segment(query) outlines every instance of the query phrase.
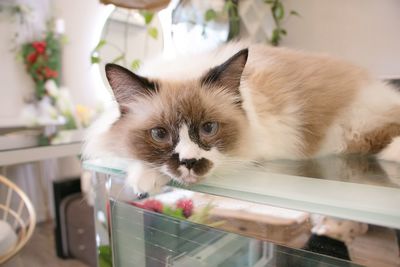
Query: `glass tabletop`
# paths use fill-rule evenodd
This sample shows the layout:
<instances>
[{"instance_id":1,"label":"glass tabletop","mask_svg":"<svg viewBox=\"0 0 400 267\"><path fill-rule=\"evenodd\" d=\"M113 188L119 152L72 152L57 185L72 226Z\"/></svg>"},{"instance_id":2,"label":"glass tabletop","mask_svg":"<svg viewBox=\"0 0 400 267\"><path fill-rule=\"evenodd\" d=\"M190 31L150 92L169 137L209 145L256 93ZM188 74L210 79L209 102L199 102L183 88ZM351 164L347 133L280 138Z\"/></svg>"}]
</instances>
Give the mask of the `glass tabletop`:
<instances>
[{"instance_id":1,"label":"glass tabletop","mask_svg":"<svg viewBox=\"0 0 400 267\"><path fill-rule=\"evenodd\" d=\"M213 174L197 184L192 185L184 188L189 190L253 202L326 215L400 229L400 164L391 162L380 161L374 158L357 156L341 157L333 156L314 160L294 161L273 161L253 166L247 166ZM123 177L126 173L127 168L132 161L118 158L85 161L83 166L87 169ZM172 182L172 186L178 187L182 186Z\"/></svg>"},{"instance_id":2,"label":"glass tabletop","mask_svg":"<svg viewBox=\"0 0 400 267\"><path fill-rule=\"evenodd\" d=\"M72 144L78 144L82 142L83 138L83 130L69 130L55 131L45 132L49 129L35 128L29 129L28 127L27 129L10 132L0 133L0 152L5 152L39 147L50 146L54 146Z\"/></svg>"}]
</instances>

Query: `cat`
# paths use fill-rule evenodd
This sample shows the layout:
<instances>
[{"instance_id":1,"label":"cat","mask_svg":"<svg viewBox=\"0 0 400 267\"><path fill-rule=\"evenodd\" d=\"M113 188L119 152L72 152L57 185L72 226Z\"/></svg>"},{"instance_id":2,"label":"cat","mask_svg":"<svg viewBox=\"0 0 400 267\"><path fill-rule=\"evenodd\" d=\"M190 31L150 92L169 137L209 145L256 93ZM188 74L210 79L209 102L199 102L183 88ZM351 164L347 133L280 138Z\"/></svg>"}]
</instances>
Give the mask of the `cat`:
<instances>
[{"instance_id":1,"label":"cat","mask_svg":"<svg viewBox=\"0 0 400 267\"><path fill-rule=\"evenodd\" d=\"M107 124L100 120L91 127L83 154L90 158L98 156L117 156L135 159L128 176L128 182L136 192L147 192L157 190L171 178L186 184L196 183L215 170L236 162L281 159L304 159L334 154L375 154L379 158L398 162L400 158L400 93L390 86L372 77L365 69L329 56L257 44L246 45L239 43L231 43L209 52L145 65L138 75L116 64L107 64L105 68L106 76L113 91L118 108Z\"/></svg>"}]
</instances>

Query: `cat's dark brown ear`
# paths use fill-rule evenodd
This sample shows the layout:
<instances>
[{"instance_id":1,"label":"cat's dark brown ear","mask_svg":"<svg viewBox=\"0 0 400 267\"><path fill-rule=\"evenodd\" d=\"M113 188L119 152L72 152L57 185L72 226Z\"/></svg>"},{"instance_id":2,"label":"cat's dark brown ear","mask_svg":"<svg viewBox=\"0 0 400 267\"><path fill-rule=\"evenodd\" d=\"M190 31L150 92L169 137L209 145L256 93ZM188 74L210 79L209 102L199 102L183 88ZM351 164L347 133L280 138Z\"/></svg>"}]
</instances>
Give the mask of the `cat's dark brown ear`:
<instances>
[{"instance_id":1,"label":"cat's dark brown ear","mask_svg":"<svg viewBox=\"0 0 400 267\"><path fill-rule=\"evenodd\" d=\"M134 101L137 96L142 95L148 95L156 92L157 86L155 82L151 81L144 77L138 75L123 67L116 64L108 63L110 64L106 64L105 69L106 76L111 87L114 93L115 99L118 103L120 107L121 113L127 113L126 105Z\"/></svg>"},{"instance_id":2,"label":"cat's dark brown ear","mask_svg":"<svg viewBox=\"0 0 400 267\"><path fill-rule=\"evenodd\" d=\"M216 86L225 88L235 93L239 94L239 89L241 77L248 57L248 48L241 50L234 55L222 64L211 69L202 77L201 81L202 85L207 86Z\"/></svg>"}]
</instances>

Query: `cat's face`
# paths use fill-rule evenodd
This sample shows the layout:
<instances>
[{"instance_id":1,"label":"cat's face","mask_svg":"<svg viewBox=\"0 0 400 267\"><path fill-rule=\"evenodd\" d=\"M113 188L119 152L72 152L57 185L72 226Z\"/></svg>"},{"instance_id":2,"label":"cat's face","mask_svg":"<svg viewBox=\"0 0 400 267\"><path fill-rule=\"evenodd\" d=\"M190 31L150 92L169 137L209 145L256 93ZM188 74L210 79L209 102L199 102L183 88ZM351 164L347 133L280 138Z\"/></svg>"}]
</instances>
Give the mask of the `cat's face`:
<instances>
[{"instance_id":1,"label":"cat's face","mask_svg":"<svg viewBox=\"0 0 400 267\"><path fill-rule=\"evenodd\" d=\"M222 65L213 68L197 80L168 81L162 80L152 80L136 75L118 65L106 65L106 74L120 108L121 114L119 120L115 122L110 131L117 132L132 157L146 162L171 177L185 183L194 183L223 163L226 158L234 155L243 146L247 124L246 116L241 104L241 99L239 90L240 80L247 58L248 50L242 50Z\"/></svg>"}]
</instances>

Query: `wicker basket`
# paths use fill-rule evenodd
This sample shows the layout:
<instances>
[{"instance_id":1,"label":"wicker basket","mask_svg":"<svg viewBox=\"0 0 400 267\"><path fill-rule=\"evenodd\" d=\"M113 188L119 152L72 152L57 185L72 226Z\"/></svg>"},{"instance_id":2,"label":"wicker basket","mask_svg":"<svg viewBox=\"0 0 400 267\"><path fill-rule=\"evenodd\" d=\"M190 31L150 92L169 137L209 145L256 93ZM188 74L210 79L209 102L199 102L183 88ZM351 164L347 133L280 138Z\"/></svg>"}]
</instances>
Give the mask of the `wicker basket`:
<instances>
[{"instance_id":1,"label":"wicker basket","mask_svg":"<svg viewBox=\"0 0 400 267\"><path fill-rule=\"evenodd\" d=\"M0 175L0 193L6 193L0 200L0 219L3 220L9 224L15 232L18 237L16 244L2 255L0 255L0 265L7 261L17 254L21 250L31 237L35 228L36 222L36 214L30 200L22 190L8 179Z\"/></svg>"}]
</instances>

